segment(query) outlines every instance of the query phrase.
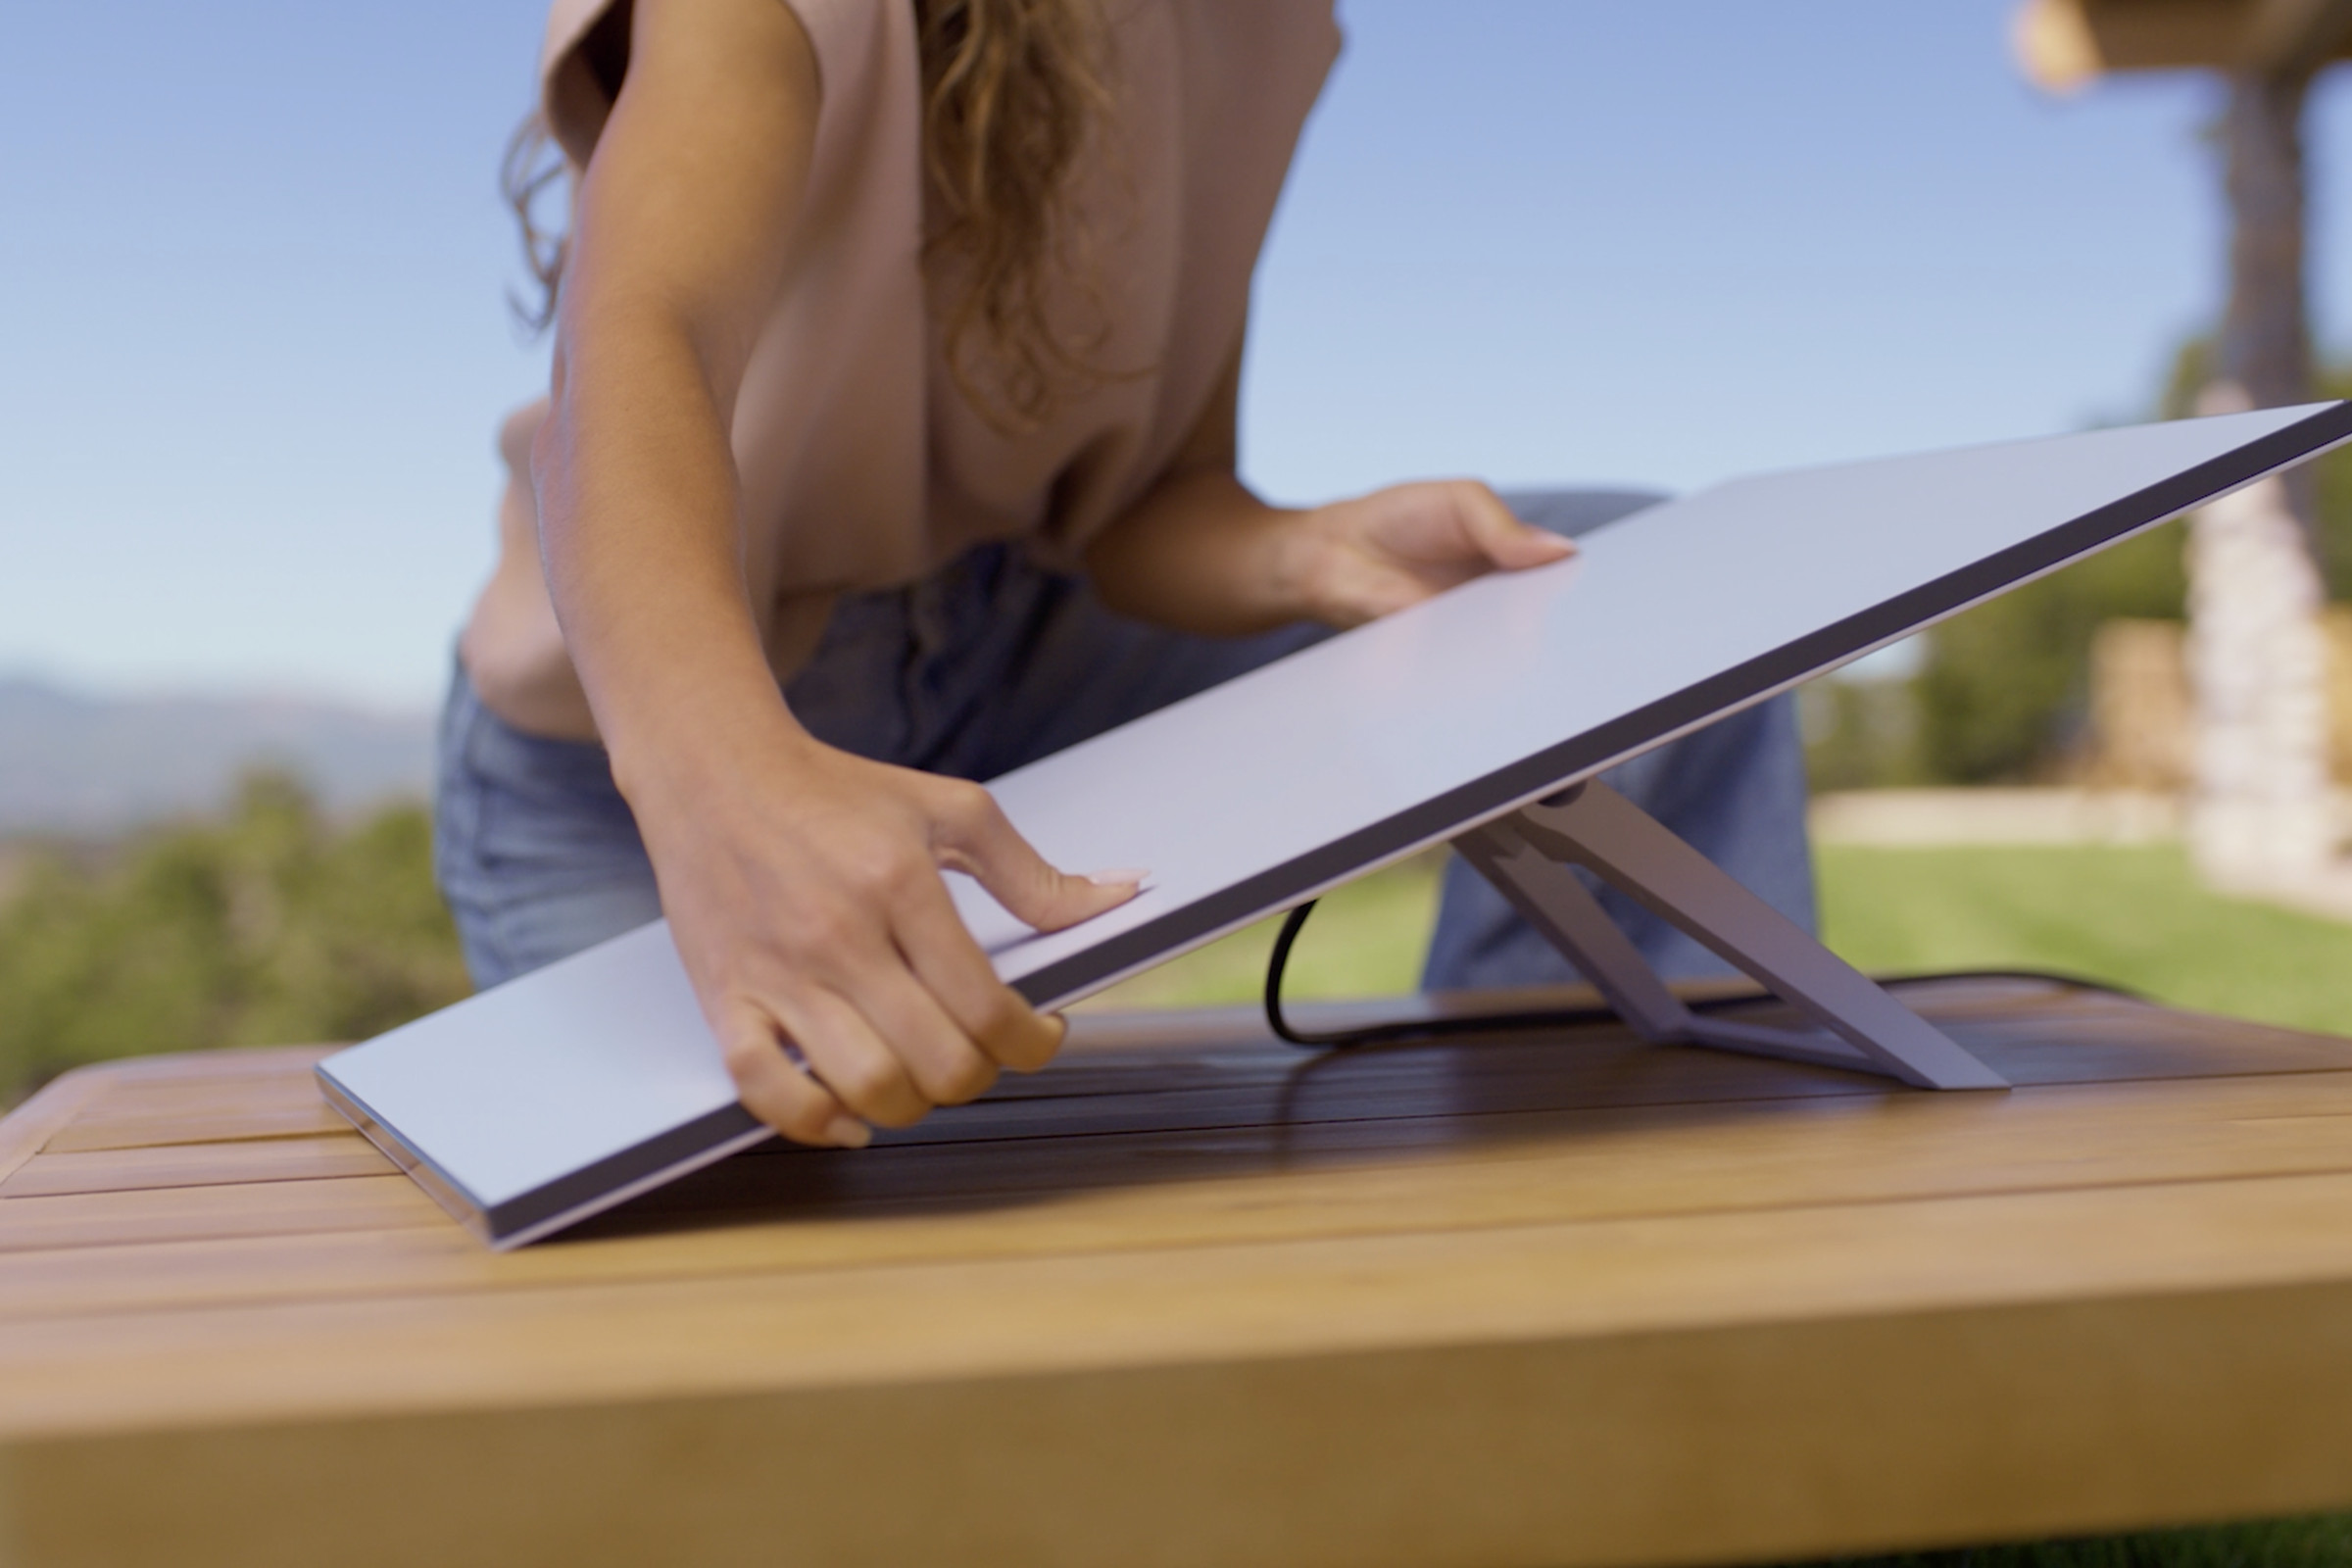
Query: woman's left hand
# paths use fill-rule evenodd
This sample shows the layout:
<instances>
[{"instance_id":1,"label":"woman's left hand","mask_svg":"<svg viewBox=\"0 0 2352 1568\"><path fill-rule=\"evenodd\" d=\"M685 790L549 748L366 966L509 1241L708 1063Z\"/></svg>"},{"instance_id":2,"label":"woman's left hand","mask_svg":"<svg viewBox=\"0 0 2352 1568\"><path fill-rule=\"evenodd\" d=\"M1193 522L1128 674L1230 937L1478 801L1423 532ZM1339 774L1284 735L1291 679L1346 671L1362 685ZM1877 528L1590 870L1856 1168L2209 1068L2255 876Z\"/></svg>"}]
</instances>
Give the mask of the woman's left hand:
<instances>
[{"instance_id":1,"label":"woman's left hand","mask_svg":"<svg viewBox=\"0 0 2352 1568\"><path fill-rule=\"evenodd\" d=\"M1576 553L1571 541L1519 521L1486 484L1468 480L1410 482L1285 516L1277 526L1273 559L1280 593L1302 616L1343 628L1377 618L1494 569L1515 570L1552 564Z\"/></svg>"}]
</instances>

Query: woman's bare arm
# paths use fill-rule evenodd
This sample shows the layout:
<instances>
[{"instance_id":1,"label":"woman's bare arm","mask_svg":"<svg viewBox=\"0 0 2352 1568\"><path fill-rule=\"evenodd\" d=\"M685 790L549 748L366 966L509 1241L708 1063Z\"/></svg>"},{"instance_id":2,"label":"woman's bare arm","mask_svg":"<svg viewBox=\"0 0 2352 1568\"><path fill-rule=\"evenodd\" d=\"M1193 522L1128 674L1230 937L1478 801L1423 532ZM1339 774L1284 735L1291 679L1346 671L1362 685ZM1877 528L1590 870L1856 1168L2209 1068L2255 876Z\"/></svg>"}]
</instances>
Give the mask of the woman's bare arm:
<instances>
[{"instance_id":1,"label":"woman's bare arm","mask_svg":"<svg viewBox=\"0 0 2352 1568\"><path fill-rule=\"evenodd\" d=\"M558 329L552 413L536 440L533 467L548 576L568 643L624 789L680 753L674 733L688 714L787 726L742 578L733 462L726 435L760 307L773 293L808 170L820 92L808 43L790 8L770 0L640 0L633 12L629 73L581 186Z\"/></svg>"},{"instance_id":2,"label":"woman's bare arm","mask_svg":"<svg viewBox=\"0 0 2352 1568\"><path fill-rule=\"evenodd\" d=\"M984 1090L999 1068L1042 1065L1061 1033L1001 982L956 916L939 871L968 869L1014 914L1048 928L1097 914L1134 892L1054 871L1018 837L980 787L864 761L815 744L790 715L768 667L746 584L729 428L749 351L782 274L808 175L821 91L809 44L789 7L772 0L636 0L627 75L583 182L558 330L553 409L533 448L542 549L555 605L619 784L646 838L680 953L748 1107L785 1133L807 1142L862 1143L867 1123L902 1124ZM787 1039L810 1069L803 1073L783 1051Z\"/></svg>"}]
</instances>

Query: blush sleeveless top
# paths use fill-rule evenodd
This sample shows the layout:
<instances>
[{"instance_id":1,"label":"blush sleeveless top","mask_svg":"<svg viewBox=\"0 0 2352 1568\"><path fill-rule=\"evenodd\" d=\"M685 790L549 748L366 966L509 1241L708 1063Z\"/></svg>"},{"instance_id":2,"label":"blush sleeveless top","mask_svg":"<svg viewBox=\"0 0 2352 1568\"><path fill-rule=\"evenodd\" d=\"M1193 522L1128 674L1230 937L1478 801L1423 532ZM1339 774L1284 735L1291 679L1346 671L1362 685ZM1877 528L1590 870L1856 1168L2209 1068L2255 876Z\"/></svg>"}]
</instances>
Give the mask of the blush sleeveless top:
<instances>
[{"instance_id":1,"label":"blush sleeveless top","mask_svg":"<svg viewBox=\"0 0 2352 1568\"><path fill-rule=\"evenodd\" d=\"M1006 432L972 409L946 369L940 285L922 264L928 205L922 159L920 76L912 0L777 0L792 6L812 43L822 93L812 162L786 271L751 356L732 425L749 582L779 679L812 652L836 595L910 584L977 543L1021 540L1045 565L1072 570L1092 535L1146 496L1199 421L1243 332L1253 269L1299 132L1341 45L1331 0L1105 0L1106 80L1113 96L1071 186L1066 219L1084 225L1085 278L1054 274L1048 309L1103 371L1060 398L1039 427ZM476 607L462 647L468 674L491 709L528 731L590 736L594 729L546 596L528 489L528 450L544 402L510 418L501 443L515 478L502 515L503 564ZM625 74L625 16L598 28L614 0L555 0L542 63L543 112L575 173L586 166Z\"/></svg>"}]
</instances>

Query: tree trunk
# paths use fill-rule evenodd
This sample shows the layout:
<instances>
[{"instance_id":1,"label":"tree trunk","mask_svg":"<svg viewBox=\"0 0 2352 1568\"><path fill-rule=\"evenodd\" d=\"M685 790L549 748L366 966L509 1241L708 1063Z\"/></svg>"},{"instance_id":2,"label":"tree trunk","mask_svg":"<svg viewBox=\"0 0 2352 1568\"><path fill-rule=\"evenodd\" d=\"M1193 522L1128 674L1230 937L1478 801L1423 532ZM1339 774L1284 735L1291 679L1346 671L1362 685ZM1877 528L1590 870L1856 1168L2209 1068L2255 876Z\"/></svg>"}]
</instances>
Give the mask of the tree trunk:
<instances>
[{"instance_id":1,"label":"tree trunk","mask_svg":"<svg viewBox=\"0 0 2352 1568\"><path fill-rule=\"evenodd\" d=\"M2312 490L2308 470L2269 479L2198 511L2191 522L2189 667L2199 721L2189 837L2201 873L2217 885L2250 891L2307 880L2328 866L2334 853L2328 807L2327 654L2320 616L2325 597L2313 547ZM2219 378L2200 402L2201 413L2308 402L2312 382L2304 282L2304 197L2301 123L2307 74L2235 75L2224 123L2231 230L2230 295L2218 355Z\"/></svg>"},{"instance_id":2,"label":"tree trunk","mask_svg":"<svg viewBox=\"0 0 2352 1568\"><path fill-rule=\"evenodd\" d=\"M2257 407L2275 407L2309 399L2311 370L2305 293L2305 201L2301 123L2309 77L2238 74L2230 77L2229 103L2223 125L2226 153L2226 186L2230 219L2230 288L2217 368L2221 379L2235 382Z\"/></svg>"}]
</instances>

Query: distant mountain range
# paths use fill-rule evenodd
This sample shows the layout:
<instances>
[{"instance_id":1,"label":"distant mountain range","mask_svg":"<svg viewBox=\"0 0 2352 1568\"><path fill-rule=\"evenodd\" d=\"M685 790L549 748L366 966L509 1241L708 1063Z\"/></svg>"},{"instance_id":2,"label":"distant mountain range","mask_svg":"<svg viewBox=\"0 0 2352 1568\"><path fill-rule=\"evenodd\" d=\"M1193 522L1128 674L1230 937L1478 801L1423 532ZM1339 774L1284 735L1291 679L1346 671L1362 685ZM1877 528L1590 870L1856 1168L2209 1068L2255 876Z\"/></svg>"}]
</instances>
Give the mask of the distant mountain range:
<instances>
[{"instance_id":1,"label":"distant mountain range","mask_svg":"<svg viewBox=\"0 0 2352 1568\"><path fill-rule=\"evenodd\" d=\"M239 774L258 765L281 766L302 778L329 810L346 811L396 797L425 795L430 786L434 721L430 714L374 711L312 700L222 697L110 698L84 694L34 679L0 675L0 835L108 836L160 819L215 809L231 798Z\"/></svg>"}]
</instances>

